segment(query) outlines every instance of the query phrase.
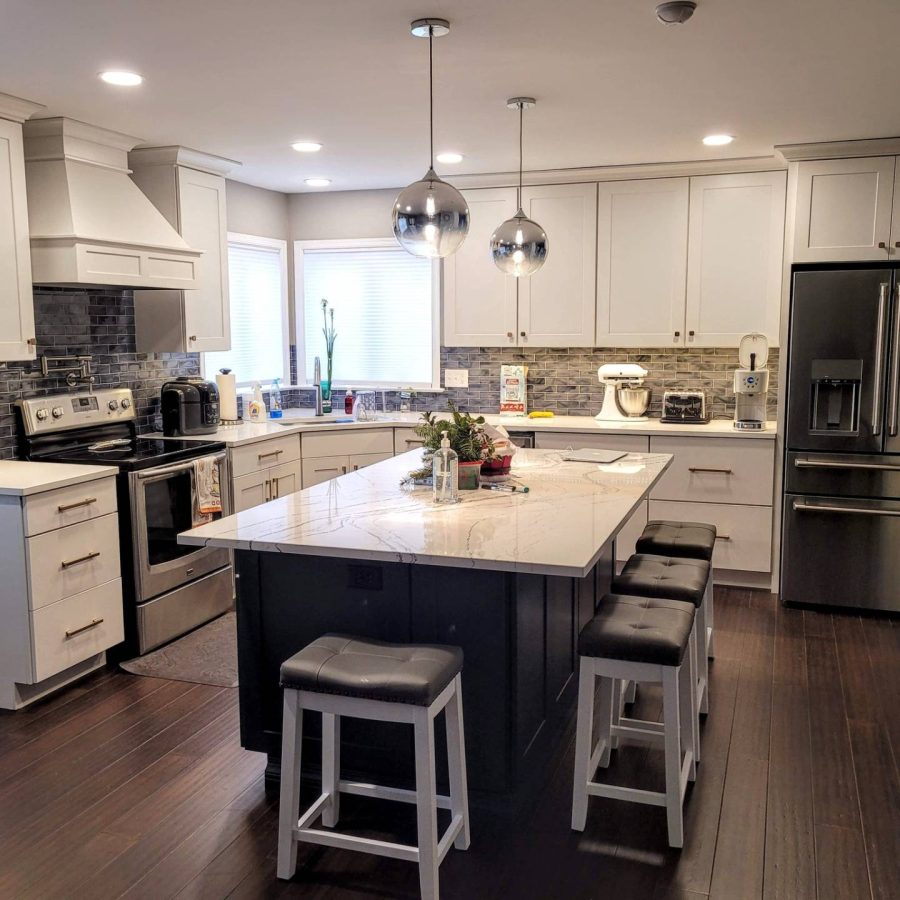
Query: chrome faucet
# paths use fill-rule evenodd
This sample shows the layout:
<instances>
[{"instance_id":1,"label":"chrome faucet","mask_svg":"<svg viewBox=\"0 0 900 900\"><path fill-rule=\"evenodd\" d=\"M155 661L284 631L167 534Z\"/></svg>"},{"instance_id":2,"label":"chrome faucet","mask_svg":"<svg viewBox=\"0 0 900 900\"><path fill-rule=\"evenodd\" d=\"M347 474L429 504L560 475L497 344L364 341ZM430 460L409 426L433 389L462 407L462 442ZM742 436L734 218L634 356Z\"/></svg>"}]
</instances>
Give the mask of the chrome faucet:
<instances>
[{"instance_id":1,"label":"chrome faucet","mask_svg":"<svg viewBox=\"0 0 900 900\"><path fill-rule=\"evenodd\" d=\"M321 381L321 366L320 359L317 355L314 360L314 374L313 376L315 392L315 416L323 416L323 399Z\"/></svg>"}]
</instances>

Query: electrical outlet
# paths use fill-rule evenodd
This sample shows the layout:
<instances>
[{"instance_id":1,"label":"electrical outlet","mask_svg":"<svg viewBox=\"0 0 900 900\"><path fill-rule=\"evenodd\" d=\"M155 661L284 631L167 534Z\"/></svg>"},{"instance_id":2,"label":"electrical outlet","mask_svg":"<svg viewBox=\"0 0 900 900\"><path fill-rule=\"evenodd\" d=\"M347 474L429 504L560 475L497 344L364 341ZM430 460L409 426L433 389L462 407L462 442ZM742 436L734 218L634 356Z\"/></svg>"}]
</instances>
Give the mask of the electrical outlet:
<instances>
[{"instance_id":1,"label":"electrical outlet","mask_svg":"<svg viewBox=\"0 0 900 900\"><path fill-rule=\"evenodd\" d=\"M468 377L469 373L469 369L446 369L444 373L445 377L445 387L468 387L469 383Z\"/></svg>"}]
</instances>

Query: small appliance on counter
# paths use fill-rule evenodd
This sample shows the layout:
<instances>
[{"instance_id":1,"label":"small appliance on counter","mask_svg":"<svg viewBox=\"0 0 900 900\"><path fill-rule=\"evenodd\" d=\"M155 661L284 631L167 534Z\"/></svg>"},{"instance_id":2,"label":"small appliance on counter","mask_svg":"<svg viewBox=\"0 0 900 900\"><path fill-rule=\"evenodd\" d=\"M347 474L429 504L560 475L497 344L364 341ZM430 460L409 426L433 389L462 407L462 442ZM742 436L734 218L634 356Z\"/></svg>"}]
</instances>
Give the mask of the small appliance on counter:
<instances>
[{"instance_id":1,"label":"small appliance on counter","mask_svg":"<svg viewBox=\"0 0 900 900\"><path fill-rule=\"evenodd\" d=\"M646 369L636 364L605 364L598 368L598 381L605 386L604 396L601 411L595 417L598 421L641 422L647 420L646 412L650 399L651 390L643 387L643 382L649 373Z\"/></svg>"},{"instance_id":2,"label":"small appliance on counter","mask_svg":"<svg viewBox=\"0 0 900 900\"><path fill-rule=\"evenodd\" d=\"M166 437L189 436L215 433L219 424L219 393L216 384L195 376L184 376L163 384L161 391L161 408L163 432Z\"/></svg>"},{"instance_id":3,"label":"small appliance on counter","mask_svg":"<svg viewBox=\"0 0 900 900\"><path fill-rule=\"evenodd\" d=\"M663 398L663 409L662 422L672 424L705 424L711 421L706 401L705 392L701 390L689 390L687 391L665 391Z\"/></svg>"},{"instance_id":4,"label":"small appliance on counter","mask_svg":"<svg viewBox=\"0 0 900 900\"><path fill-rule=\"evenodd\" d=\"M769 372L765 368L768 356L768 341L764 334L750 332L741 339L739 347L739 368L735 370L733 386L735 398L734 428L738 430L764 430L766 426L768 381Z\"/></svg>"}]
</instances>

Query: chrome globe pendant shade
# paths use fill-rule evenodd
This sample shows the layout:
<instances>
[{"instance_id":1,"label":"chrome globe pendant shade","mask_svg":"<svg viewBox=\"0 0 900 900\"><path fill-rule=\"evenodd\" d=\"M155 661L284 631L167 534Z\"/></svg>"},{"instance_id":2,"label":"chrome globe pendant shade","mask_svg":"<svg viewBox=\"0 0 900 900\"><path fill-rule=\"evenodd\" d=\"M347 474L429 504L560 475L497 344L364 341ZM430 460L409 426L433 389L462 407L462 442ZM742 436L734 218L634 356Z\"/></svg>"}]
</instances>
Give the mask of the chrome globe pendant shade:
<instances>
[{"instance_id":1,"label":"chrome globe pendant shade","mask_svg":"<svg viewBox=\"0 0 900 900\"><path fill-rule=\"evenodd\" d=\"M546 234L539 224L526 216L522 207L523 153L523 121L524 109L532 107L536 104L534 98L518 97L507 100L507 108L519 110L519 177L517 197L517 211L514 216L501 224L491 236L490 246L492 258L499 269L505 273L517 277L528 276L539 270L546 260L549 250L549 242Z\"/></svg>"},{"instance_id":2,"label":"chrome globe pendant shade","mask_svg":"<svg viewBox=\"0 0 900 900\"><path fill-rule=\"evenodd\" d=\"M430 162L428 170L422 179L411 184L400 192L395 202L393 212L393 232L400 246L415 257L442 258L453 254L463 243L469 229L469 211L466 201L460 192L437 176L434 170L433 111L433 39L449 33L449 24L445 19L419 19L410 24L413 36L429 38L429 100Z\"/></svg>"}]
</instances>

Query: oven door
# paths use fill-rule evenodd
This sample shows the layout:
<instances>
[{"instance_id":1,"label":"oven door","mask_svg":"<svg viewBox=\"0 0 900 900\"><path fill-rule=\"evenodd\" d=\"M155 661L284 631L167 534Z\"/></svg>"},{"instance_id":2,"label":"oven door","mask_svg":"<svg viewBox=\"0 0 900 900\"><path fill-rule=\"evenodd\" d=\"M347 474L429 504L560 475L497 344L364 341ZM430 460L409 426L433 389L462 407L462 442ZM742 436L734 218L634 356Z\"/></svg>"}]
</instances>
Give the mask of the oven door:
<instances>
[{"instance_id":1,"label":"oven door","mask_svg":"<svg viewBox=\"0 0 900 900\"><path fill-rule=\"evenodd\" d=\"M178 544L178 534L194 527L194 512L197 493L193 460L168 466L130 473L130 482L137 602L141 603L230 564L230 551L220 548L200 548ZM230 513L225 468L225 453L214 456L219 469L223 512L214 514L214 519Z\"/></svg>"}]
</instances>

